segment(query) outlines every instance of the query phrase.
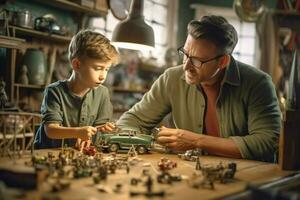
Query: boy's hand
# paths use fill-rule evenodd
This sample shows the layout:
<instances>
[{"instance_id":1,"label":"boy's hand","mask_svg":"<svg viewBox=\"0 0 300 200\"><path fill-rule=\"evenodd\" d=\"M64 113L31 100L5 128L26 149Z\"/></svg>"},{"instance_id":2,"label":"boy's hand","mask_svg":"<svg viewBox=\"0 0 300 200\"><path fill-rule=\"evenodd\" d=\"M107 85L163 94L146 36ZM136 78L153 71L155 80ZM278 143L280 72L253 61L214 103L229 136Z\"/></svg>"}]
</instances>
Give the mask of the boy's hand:
<instances>
[{"instance_id":1,"label":"boy's hand","mask_svg":"<svg viewBox=\"0 0 300 200\"><path fill-rule=\"evenodd\" d=\"M77 138L77 143L76 141L75 148L78 149L81 153L83 150L83 148L88 147L91 145L91 140L84 141L79 138Z\"/></svg>"},{"instance_id":2,"label":"boy's hand","mask_svg":"<svg viewBox=\"0 0 300 200\"><path fill-rule=\"evenodd\" d=\"M115 127L115 123L109 122L103 125L96 126L96 129L99 131L104 132L108 131L109 132L113 130L116 126Z\"/></svg>"},{"instance_id":3,"label":"boy's hand","mask_svg":"<svg viewBox=\"0 0 300 200\"><path fill-rule=\"evenodd\" d=\"M97 130L95 127L89 126L83 126L85 127L80 127L79 129L79 133L78 138L82 139L84 141L90 140L92 136L96 134Z\"/></svg>"}]
</instances>

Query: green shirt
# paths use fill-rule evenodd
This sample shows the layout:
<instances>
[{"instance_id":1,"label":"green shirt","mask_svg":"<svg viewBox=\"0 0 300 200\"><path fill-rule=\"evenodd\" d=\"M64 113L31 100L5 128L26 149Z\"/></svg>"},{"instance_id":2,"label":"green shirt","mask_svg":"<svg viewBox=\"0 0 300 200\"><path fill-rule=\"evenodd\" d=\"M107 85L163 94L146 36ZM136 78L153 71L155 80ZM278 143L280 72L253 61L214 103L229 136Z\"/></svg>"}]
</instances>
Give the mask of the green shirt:
<instances>
[{"instance_id":1,"label":"green shirt","mask_svg":"<svg viewBox=\"0 0 300 200\"><path fill-rule=\"evenodd\" d=\"M57 123L64 127L70 127L93 126L100 125L105 123L111 120L112 114L113 109L110 101L109 92L107 88L102 85L95 89L90 89L84 97L79 97L73 94L69 89L65 80L63 81L59 81L51 84L47 87L44 92L44 98L41 106L42 122L37 132L36 137L36 148L42 148L59 147L61 144L61 140L55 139L51 139L46 136L44 129L44 124L52 122ZM74 145L76 139L66 139L65 142L69 145Z\"/></svg>"},{"instance_id":2,"label":"green shirt","mask_svg":"<svg viewBox=\"0 0 300 200\"><path fill-rule=\"evenodd\" d=\"M273 161L278 148L278 141L280 129L280 112L277 98L274 86L269 75L251 66L235 61L232 56L230 65L226 69L224 80L224 84L221 85L220 92L217 100L216 107L219 126L220 137L229 138L233 139L240 151L243 158L248 159L253 159L265 161ZM171 112L176 128L188 130L202 135L203 131L206 104L204 94L198 90L196 85L190 85L186 83L182 66L167 69L155 82L152 86L149 92L145 94L141 101L121 116L117 124L122 127L131 128L140 128L150 130L158 124L167 114Z\"/></svg>"}]
</instances>

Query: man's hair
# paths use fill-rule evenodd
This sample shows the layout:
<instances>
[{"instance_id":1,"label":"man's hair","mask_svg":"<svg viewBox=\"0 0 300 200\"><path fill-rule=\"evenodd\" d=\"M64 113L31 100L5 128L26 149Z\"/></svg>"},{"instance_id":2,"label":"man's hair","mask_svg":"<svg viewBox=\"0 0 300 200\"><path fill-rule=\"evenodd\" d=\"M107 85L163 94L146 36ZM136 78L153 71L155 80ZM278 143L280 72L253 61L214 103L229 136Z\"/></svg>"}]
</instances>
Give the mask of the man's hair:
<instances>
[{"instance_id":1,"label":"man's hair","mask_svg":"<svg viewBox=\"0 0 300 200\"><path fill-rule=\"evenodd\" d=\"M217 46L219 54L231 54L233 51L236 45L238 40L237 33L234 27L223 17L221 16L212 15L208 16L203 16L200 21L196 20L193 20L189 23L187 28L188 30L188 34L192 36L195 39L204 39L209 41L215 44Z\"/></svg>"},{"instance_id":2,"label":"man's hair","mask_svg":"<svg viewBox=\"0 0 300 200\"><path fill-rule=\"evenodd\" d=\"M111 61L114 63L118 62L119 55L116 49L105 36L97 32L90 30L81 30L74 36L73 37L69 45L69 61L71 62L72 59L77 58L82 58L86 57L99 59L103 62Z\"/></svg>"}]
</instances>

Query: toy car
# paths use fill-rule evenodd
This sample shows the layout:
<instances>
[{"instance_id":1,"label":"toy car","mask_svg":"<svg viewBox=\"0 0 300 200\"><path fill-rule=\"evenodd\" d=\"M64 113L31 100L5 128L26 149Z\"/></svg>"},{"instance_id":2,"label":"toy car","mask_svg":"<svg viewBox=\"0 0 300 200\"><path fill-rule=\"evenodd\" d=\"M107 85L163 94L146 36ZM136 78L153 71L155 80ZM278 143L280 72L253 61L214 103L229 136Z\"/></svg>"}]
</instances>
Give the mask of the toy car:
<instances>
[{"instance_id":1,"label":"toy car","mask_svg":"<svg viewBox=\"0 0 300 200\"><path fill-rule=\"evenodd\" d=\"M132 146L133 145L138 153L140 154L144 154L148 152L151 148L153 143L153 136L149 135L141 134L135 131L125 130L121 130L116 133L102 133L100 137L102 141L101 144L103 149L107 149L110 152L117 152L120 150L129 150Z\"/></svg>"},{"instance_id":2,"label":"toy car","mask_svg":"<svg viewBox=\"0 0 300 200\"><path fill-rule=\"evenodd\" d=\"M85 155L94 156L97 152L96 148L93 146L89 146L91 147L85 147L83 150L83 152Z\"/></svg>"},{"instance_id":3,"label":"toy car","mask_svg":"<svg viewBox=\"0 0 300 200\"><path fill-rule=\"evenodd\" d=\"M193 162L197 161L197 157L199 156L199 152L195 150L188 150L183 154L178 154L178 157L184 160L191 161L195 161Z\"/></svg>"},{"instance_id":4,"label":"toy car","mask_svg":"<svg viewBox=\"0 0 300 200\"><path fill-rule=\"evenodd\" d=\"M170 159L163 157L162 157L158 163L158 166L161 171L167 171L172 169L176 167L177 167L177 163L173 161L170 160Z\"/></svg>"}]
</instances>

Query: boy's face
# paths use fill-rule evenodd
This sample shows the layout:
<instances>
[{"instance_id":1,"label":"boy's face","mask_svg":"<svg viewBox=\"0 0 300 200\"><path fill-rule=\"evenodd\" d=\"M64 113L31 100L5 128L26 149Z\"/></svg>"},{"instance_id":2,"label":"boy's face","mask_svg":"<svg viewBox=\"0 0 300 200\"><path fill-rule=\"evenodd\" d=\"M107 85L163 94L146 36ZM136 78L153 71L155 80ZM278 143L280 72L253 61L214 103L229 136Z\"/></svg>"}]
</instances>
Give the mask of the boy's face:
<instances>
[{"instance_id":1,"label":"boy's face","mask_svg":"<svg viewBox=\"0 0 300 200\"><path fill-rule=\"evenodd\" d=\"M82 85L83 84L86 88L95 88L102 84L105 80L109 69L112 64L112 61L104 62L98 59L92 58L85 58L78 60L80 59L75 58L78 62L73 62L73 68L76 72L78 79ZM75 65L74 67L74 63L78 66L76 67Z\"/></svg>"}]
</instances>

